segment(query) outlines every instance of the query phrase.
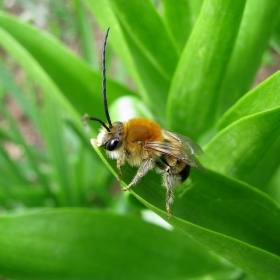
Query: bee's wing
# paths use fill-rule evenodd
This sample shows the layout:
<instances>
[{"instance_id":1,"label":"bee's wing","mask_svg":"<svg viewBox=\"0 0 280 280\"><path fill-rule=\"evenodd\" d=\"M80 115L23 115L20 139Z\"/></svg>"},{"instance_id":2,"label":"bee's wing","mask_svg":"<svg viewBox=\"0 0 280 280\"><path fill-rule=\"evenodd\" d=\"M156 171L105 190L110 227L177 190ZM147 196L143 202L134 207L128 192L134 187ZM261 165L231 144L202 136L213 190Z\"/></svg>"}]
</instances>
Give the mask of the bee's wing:
<instances>
[{"instance_id":1,"label":"bee's wing","mask_svg":"<svg viewBox=\"0 0 280 280\"><path fill-rule=\"evenodd\" d=\"M165 135L169 138L171 137L176 139L180 141L186 148L190 149L192 154L201 155L203 155L203 151L201 147L194 141L188 137L183 135L166 130L163 130Z\"/></svg>"},{"instance_id":2,"label":"bee's wing","mask_svg":"<svg viewBox=\"0 0 280 280\"><path fill-rule=\"evenodd\" d=\"M194 167L200 170L205 171L204 167L201 164L195 156L195 154L202 154L203 152L201 148L192 140L186 137L179 135L169 131L163 130L164 139L169 142L163 141L159 141L149 142L145 144L145 149L150 149L166 154L170 155L184 161L189 165Z\"/></svg>"}]
</instances>

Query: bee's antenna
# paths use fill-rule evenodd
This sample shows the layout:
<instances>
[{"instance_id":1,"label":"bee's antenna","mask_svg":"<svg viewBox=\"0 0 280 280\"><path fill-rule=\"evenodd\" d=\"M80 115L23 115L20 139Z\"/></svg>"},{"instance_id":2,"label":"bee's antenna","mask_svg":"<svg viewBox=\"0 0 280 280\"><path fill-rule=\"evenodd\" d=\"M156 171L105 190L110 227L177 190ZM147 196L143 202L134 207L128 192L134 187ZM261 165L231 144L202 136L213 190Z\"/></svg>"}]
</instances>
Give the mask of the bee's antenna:
<instances>
[{"instance_id":1,"label":"bee's antenna","mask_svg":"<svg viewBox=\"0 0 280 280\"><path fill-rule=\"evenodd\" d=\"M104 39L102 51L102 92L104 105L104 109L107 121L108 121L109 127L110 128L112 128L113 127L111 121L108 109L106 93L106 73L105 60L105 56L107 39L110 28L109 27L106 31L106 33Z\"/></svg>"},{"instance_id":2,"label":"bee's antenna","mask_svg":"<svg viewBox=\"0 0 280 280\"><path fill-rule=\"evenodd\" d=\"M110 128L101 120L95 117L90 116L87 114L85 114L82 119L82 122L87 132L88 131L90 130L88 125L86 121L89 120L97 121L110 133L111 133Z\"/></svg>"},{"instance_id":3,"label":"bee's antenna","mask_svg":"<svg viewBox=\"0 0 280 280\"><path fill-rule=\"evenodd\" d=\"M107 39L110 27L106 31L106 32L103 43L102 54L102 93L103 97L104 109L107 121L108 121L109 127L100 119L95 117L90 116L87 114L84 115L82 119L83 124L86 130L89 131L89 127L86 122L88 120L98 121L108 132L109 133L111 133L111 130L110 130L113 126L110 118L108 109L106 93L106 74L105 59L105 55Z\"/></svg>"}]
</instances>

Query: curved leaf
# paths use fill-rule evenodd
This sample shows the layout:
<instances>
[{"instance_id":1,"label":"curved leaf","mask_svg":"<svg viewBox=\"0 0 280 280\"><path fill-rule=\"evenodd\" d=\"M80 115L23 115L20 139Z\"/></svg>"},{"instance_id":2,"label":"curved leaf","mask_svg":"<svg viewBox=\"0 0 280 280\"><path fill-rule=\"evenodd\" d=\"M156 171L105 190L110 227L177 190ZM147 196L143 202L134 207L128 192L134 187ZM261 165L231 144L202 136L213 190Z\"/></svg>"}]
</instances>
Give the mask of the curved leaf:
<instances>
[{"instance_id":1,"label":"curved leaf","mask_svg":"<svg viewBox=\"0 0 280 280\"><path fill-rule=\"evenodd\" d=\"M168 231L152 224L147 223L136 217L120 216L113 214L83 209L59 209L36 212L27 214L8 215L0 217L0 276L19 279L153 279L194 277L224 269L224 265L212 254L177 231ZM195 265L199 262L199 266Z\"/></svg>"},{"instance_id":2,"label":"curved leaf","mask_svg":"<svg viewBox=\"0 0 280 280\"><path fill-rule=\"evenodd\" d=\"M263 159L278 138L280 131L280 107L276 108L242 118L228 126L216 135L205 148L205 155L202 160L204 164L210 168L219 172L253 184L257 186L262 186L270 176L269 172L256 172ZM274 169L279 165L279 159L273 155ZM278 144L278 152L280 148Z\"/></svg>"},{"instance_id":3,"label":"curved leaf","mask_svg":"<svg viewBox=\"0 0 280 280\"><path fill-rule=\"evenodd\" d=\"M181 229L193 239L198 241L252 275L261 279L266 275L276 280L280 271L280 258L272 254L280 255L280 225L279 221L280 215L280 208L268 196L245 184L221 175L209 170L206 174L193 169L191 175L191 181L187 189L185 184L175 190L175 200L171 208L173 217L168 220L165 208L165 191L160 185L160 176L150 171L131 191L141 202L175 227ZM122 169L122 184L127 185L132 179L137 170L126 164ZM113 173L117 176L116 164L113 160L106 159L104 150L94 146L95 150Z\"/></svg>"},{"instance_id":4,"label":"curved leaf","mask_svg":"<svg viewBox=\"0 0 280 280\"><path fill-rule=\"evenodd\" d=\"M266 195L244 183L229 178L221 175L210 170L206 173L192 169L192 175L190 180L175 189L176 196L174 205L172 205L172 211L173 215L181 219L189 221L197 225L231 236L280 255L280 251L273 244L280 242L276 231L280 233L280 225L278 219L280 216L280 208ZM137 185L131 189L133 194L140 198L142 202L150 208L158 208L157 212L161 212L166 220L167 218L165 207L165 191L161 186L160 176L151 171L141 179ZM95 149L101 158L114 174L117 178L118 174L115 161L106 158L105 153L102 149L97 148L93 139L92 140ZM137 169L125 165L122 169L122 184L126 185L131 181L135 174ZM266 232L266 228L274 229L276 232Z\"/></svg>"},{"instance_id":5,"label":"curved leaf","mask_svg":"<svg viewBox=\"0 0 280 280\"><path fill-rule=\"evenodd\" d=\"M118 18L136 44L155 67L160 74L168 80L171 80L175 69L178 58L178 54L176 51L175 46L161 18L155 8L154 4L150 0L134 1L134 2L123 0L110 0L114 5L115 11ZM141 22L141 25L138 23Z\"/></svg>"},{"instance_id":6,"label":"curved leaf","mask_svg":"<svg viewBox=\"0 0 280 280\"><path fill-rule=\"evenodd\" d=\"M167 116L172 130L176 131L189 136L194 139L210 128L214 121L218 98L217 94L236 38L243 12L245 1L241 0L236 1L224 0L205 0L194 28L188 40L188 42L182 54L171 84L169 95L167 111Z\"/></svg>"},{"instance_id":7,"label":"curved leaf","mask_svg":"<svg viewBox=\"0 0 280 280\"><path fill-rule=\"evenodd\" d=\"M280 106L280 97L278 93L280 85L280 71L276 72L276 73L260 84L255 88L249 92L240 99L222 116L217 125L218 129L221 129L241 118L252 114L257 113L274 108Z\"/></svg>"},{"instance_id":8,"label":"curved leaf","mask_svg":"<svg viewBox=\"0 0 280 280\"><path fill-rule=\"evenodd\" d=\"M67 110L74 118L78 118L76 110L71 105L65 98L63 98L62 94L58 88L55 84L50 78L41 66L25 48L13 37L10 34L0 27L0 35L2 39L0 43L10 54L14 56L17 61L26 71L26 73L33 77L40 85L44 91L48 93Z\"/></svg>"},{"instance_id":9,"label":"curved leaf","mask_svg":"<svg viewBox=\"0 0 280 280\"><path fill-rule=\"evenodd\" d=\"M41 81L36 75L36 71L33 71L32 64L36 62L45 73L51 81L60 91L55 93L48 91L47 92L56 96L56 98L67 100L78 111L81 116L85 113L90 113L94 111L95 116L103 116L104 112L102 106L94 106L94 104L102 104L101 87L101 73L97 73L93 71L77 57L73 54L53 37L22 22L0 11L1 40L0 43L25 69L27 73L31 73L34 79L42 86ZM125 94L128 95L133 92L109 80L108 79L107 88L111 94L107 99L112 100ZM25 61L29 55L29 62ZM7 38L9 34L10 38Z\"/></svg>"}]
</instances>

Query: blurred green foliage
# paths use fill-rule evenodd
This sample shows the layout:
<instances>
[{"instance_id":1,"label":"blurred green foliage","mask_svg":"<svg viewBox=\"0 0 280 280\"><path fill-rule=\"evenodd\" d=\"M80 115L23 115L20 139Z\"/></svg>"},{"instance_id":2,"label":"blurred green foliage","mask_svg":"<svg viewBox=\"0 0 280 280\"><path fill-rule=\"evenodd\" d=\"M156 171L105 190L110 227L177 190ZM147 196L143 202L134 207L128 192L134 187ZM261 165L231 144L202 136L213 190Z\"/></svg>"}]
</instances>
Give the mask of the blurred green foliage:
<instances>
[{"instance_id":1,"label":"blurred green foliage","mask_svg":"<svg viewBox=\"0 0 280 280\"><path fill-rule=\"evenodd\" d=\"M0 44L2 48L0 64L0 215L0 276L12 279L278 279L280 274L280 161L280 99L279 95L280 75L278 71L251 90L251 86L262 63L273 63L274 52L280 51L280 6L277 0L220 0L140 1L112 0L50 1L17 1L14 7L1 4L0 21ZM189 136L202 145L205 153L200 159L208 173L192 170L190 178L175 190L175 201L172 207L173 218L168 221L165 209L165 191L160 185L160 175L150 171L133 190L131 194L123 194L116 179L116 162L107 159L104 151L90 145L90 138L95 138L98 132L98 124L92 122L90 135L86 133L80 121L85 112L105 120L102 104L100 58L103 32L110 26L107 48L107 89L110 114L113 121L139 116L154 119L164 127ZM152 210L174 227L170 230L145 222L142 218L158 221L146 208ZM125 166L121 184L128 185L136 171L135 167Z\"/></svg>"}]
</instances>

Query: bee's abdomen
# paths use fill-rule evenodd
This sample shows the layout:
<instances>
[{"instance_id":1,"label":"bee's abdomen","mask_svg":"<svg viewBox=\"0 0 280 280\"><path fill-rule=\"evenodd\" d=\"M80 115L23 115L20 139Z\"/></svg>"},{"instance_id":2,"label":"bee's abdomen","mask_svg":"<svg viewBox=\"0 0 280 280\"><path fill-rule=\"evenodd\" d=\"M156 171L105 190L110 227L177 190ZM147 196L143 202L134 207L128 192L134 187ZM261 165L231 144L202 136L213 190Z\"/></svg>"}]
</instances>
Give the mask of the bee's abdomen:
<instances>
[{"instance_id":1,"label":"bee's abdomen","mask_svg":"<svg viewBox=\"0 0 280 280\"><path fill-rule=\"evenodd\" d=\"M190 171L190 166L184 161L180 160L175 157L168 155L164 154L160 157L164 164L163 163L163 167L165 165L169 167L170 169L170 174L174 179L175 184L179 184L183 182L188 178ZM163 170L167 170L166 166L165 168L160 168Z\"/></svg>"},{"instance_id":2,"label":"bee's abdomen","mask_svg":"<svg viewBox=\"0 0 280 280\"><path fill-rule=\"evenodd\" d=\"M177 174L180 176L181 182L183 182L188 178L190 171L190 167L191 166L187 165Z\"/></svg>"}]
</instances>

